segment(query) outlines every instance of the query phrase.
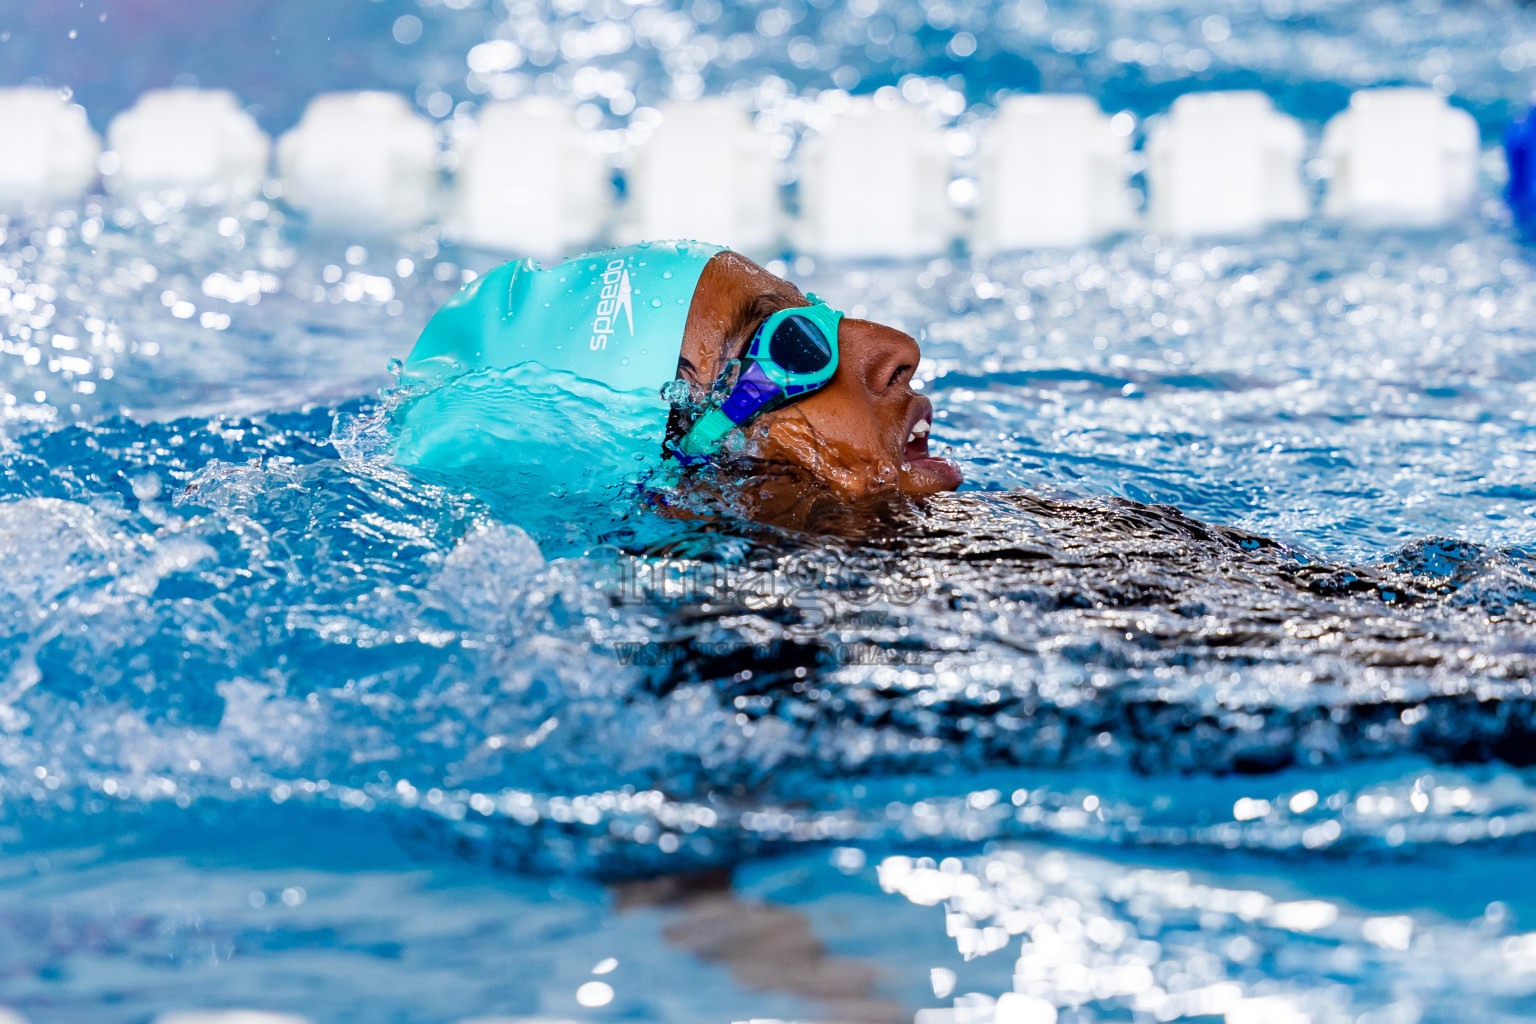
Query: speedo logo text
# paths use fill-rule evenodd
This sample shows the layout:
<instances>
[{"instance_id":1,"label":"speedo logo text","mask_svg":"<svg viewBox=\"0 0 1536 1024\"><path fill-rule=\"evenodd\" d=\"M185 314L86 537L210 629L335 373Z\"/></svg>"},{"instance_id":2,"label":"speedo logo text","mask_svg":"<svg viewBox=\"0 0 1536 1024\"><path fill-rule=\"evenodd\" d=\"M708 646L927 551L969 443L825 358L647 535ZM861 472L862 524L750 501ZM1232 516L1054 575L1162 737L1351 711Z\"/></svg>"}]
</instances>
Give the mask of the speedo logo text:
<instances>
[{"instance_id":1,"label":"speedo logo text","mask_svg":"<svg viewBox=\"0 0 1536 1024\"><path fill-rule=\"evenodd\" d=\"M630 336L634 335L631 286L624 258L609 261L602 276L603 284L595 318L592 325L589 345L591 350L605 350L610 336L614 333L615 322L619 311L623 312Z\"/></svg>"}]
</instances>

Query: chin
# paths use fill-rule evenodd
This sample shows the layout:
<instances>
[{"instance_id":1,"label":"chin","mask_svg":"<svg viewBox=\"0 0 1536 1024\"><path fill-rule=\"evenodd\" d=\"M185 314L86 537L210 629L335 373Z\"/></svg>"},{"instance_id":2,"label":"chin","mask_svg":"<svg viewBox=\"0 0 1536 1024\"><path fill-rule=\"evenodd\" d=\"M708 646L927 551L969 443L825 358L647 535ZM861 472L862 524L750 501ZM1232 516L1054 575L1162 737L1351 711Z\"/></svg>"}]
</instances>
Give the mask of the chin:
<instances>
[{"instance_id":1,"label":"chin","mask_svg":"<svg viewBox=\"0 0 1536 1024\"><path fill-rule=\"evenodd\" d=\"M963 482L963 473L956 463L946 458L934 456L927 456L910 460L904 467L901 475L900 488L903 493L916 496L939 493L957 490Z\"/></svg>"}]
</instances>

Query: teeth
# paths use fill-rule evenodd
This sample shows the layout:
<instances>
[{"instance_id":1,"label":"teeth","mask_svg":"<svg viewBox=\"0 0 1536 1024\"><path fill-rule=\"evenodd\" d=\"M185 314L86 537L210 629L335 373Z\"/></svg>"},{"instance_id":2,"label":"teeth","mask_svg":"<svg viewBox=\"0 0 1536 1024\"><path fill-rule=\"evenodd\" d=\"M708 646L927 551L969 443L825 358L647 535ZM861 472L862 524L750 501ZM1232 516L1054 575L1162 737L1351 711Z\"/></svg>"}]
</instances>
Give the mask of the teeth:
<instances>
[{"instance_id":1,"label":"teeth","mask_svg":"<svg viewBox=\"0 0 1536 1024\"><path fill-rule=\"evenodd\" d=\"M921 420L910 431L907 439L907 443L912 443L921 438L926 438L930 432L931 424L926 420Z\"/></svg>"}]
</instances>

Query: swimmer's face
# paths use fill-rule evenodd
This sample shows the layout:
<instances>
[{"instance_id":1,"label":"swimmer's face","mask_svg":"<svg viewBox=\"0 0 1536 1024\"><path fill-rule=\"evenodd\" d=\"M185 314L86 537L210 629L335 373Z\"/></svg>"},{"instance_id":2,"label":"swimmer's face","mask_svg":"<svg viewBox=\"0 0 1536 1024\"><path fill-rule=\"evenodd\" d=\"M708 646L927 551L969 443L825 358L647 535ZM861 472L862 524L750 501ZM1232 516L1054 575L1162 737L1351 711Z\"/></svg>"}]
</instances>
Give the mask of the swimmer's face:
<instances>
[{"instance_id":1,"label":"swimmer's face","mask_svg":"<svg viewBox=\"0 0 1536 1024\"><path fill-rule=\"evenodd\" d=\"M910 387L920 354L918 344L907 334L874 322L844 318L838 331L839 365L831 382L820 390L756 418L747 427L754 455L767 462L794 465L844 497L857 498L886 490L921 496L956 489L963 479L955 463L928 453L928 431L932 418L932 403ZM740 357L761 321L778 310L810 304L798 289L737 254L726 251L714 257L706 267L694 294L682 348L681 375L698 384L711 385L728 359Z\"/></svg>"}]
</instances>

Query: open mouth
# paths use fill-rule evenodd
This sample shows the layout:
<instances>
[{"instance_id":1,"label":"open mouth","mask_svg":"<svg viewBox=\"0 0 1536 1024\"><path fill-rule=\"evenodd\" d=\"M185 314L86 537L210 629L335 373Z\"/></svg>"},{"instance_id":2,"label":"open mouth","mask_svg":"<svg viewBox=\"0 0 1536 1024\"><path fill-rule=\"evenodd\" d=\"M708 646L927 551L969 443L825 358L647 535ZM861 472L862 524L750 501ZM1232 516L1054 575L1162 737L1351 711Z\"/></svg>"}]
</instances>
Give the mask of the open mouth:
<instances>
[{"instance_id":1,"label":"open mouth","mask_svg":"<svg viewBox=\"0 0 1536 1024\"><path fill-rule=\"evenodd\" d=\"M956 489L963 479L959 468L949 459L932 455L929 450L929 442L932 425L932 405L926 397L919 397L913 404L909 417L908 430L902 450L902 471L906 488L913 491L926 492Z\"/></svg>"},{"instance_id":2,"label":"open mouth","mask_svg":"<svg viewBox=\"0 0 1536 1024\"><path fill-rule=\"evenodd\" d=\"M929 458L928 442L931 429L931 412L910 427L904 449L904 460L909 463L921 459Z\"/></svg>"}]
</instances>

